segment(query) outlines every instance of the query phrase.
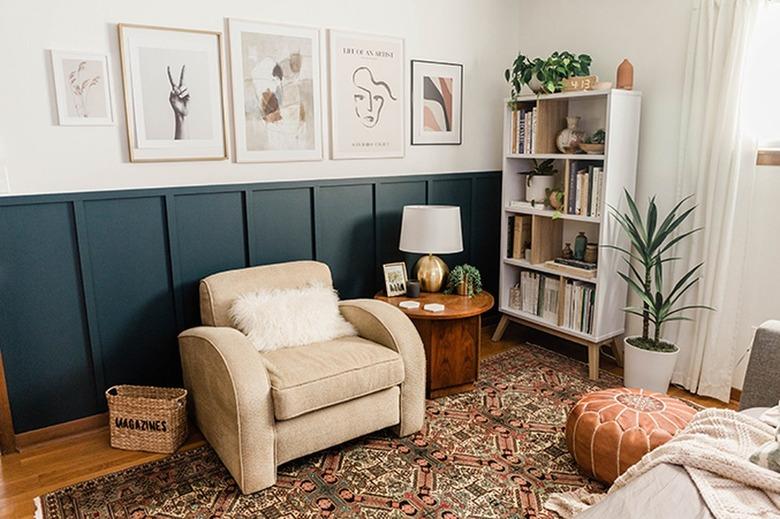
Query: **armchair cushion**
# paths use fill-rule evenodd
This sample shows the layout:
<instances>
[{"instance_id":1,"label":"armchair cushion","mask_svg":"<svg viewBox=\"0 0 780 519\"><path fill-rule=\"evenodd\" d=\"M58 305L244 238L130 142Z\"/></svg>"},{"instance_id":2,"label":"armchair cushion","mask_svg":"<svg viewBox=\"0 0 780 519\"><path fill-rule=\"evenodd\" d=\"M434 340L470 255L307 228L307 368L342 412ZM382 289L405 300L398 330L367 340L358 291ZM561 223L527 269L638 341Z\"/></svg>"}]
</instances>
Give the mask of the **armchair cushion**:
<instances>
[{"instance_id":1,"label":"armchair cushion","mask_svg":"<svg viewBox=\"0 0 780 519\"><path fill-rule=\"evenodd\" d=\"M400 384L404 379L404 363L397 352L361 337L352 336L296 347L259 353L266 367L270 379L275 419L286 420L320 409L367 395Z\"/></svg>"}]
</instances>

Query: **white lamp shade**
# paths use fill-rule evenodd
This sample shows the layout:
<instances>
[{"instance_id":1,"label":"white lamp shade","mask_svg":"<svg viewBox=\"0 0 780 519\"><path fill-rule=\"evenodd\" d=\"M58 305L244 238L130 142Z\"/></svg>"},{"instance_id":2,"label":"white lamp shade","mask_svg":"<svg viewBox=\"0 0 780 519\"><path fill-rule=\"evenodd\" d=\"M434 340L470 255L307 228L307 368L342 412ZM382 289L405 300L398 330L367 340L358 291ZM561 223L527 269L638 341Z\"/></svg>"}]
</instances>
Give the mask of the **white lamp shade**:
<instances>
[{"instance_id":1,"label":"white lamp shade","mask_svg":"<svg viewBox=\"0 0 780 519\"><path fill-rule=\"evenodd\" d=\"M410 205L404 207L403 212L399 249L404 252L424 254L444 254L461 252L463 247L460 212L460 207L456 206L430 205Z\"/></svg>"}]
</instances>

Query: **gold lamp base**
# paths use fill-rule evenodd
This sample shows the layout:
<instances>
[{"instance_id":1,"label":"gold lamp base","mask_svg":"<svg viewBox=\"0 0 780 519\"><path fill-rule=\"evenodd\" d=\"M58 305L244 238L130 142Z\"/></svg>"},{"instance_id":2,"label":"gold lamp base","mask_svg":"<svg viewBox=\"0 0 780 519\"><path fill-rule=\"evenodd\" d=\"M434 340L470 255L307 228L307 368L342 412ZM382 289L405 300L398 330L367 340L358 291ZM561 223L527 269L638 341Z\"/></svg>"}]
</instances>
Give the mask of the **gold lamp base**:
<instances>
[{"instance_id":1,"label":"gold lamp base","mask_svg":"<svg viewBox=\"0 0 780 519\"><path fill-rule=\"evenodd\" d=\"M440 292L449 274L449 270L445 262L439 257L430 254L426 256L423 256L417 261L413 270L414 276L419 280L421 290L425 292Z\"/></svg>"}]
</instances>

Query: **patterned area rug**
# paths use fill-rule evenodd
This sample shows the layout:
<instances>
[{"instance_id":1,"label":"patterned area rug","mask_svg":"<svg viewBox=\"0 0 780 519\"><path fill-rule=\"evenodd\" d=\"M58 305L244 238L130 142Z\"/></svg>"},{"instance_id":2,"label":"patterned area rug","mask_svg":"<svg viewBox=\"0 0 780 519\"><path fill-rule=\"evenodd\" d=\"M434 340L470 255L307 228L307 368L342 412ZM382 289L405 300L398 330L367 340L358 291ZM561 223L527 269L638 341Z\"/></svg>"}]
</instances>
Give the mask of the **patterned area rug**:
<instances>
[{"instance_id":1,"label":"patterned area rug","mask_svg":"<svg viewBox=\"0 0 780 519\"><path fill-rule=\"evenodd\" d=\"M356 517L379 518L414 517L451 519L467 517L492 518L547 518L553 516L541 506L550 493L584 487L593 492L604 492L604 487L581 474L566 450L563 430L568 410L586 392L620 385L621 378L602 372L600 381L590 381L584 364L533 345L523 345L483 361L476 391L428 402L426 426L420 433L401 440L383 431L281 466L276 486L248 496L241 495L233 479L209 447L196 448L159 461L88 481L41 496L45 519L106 518L251 518Z\"/></svg>"}]
</instances>

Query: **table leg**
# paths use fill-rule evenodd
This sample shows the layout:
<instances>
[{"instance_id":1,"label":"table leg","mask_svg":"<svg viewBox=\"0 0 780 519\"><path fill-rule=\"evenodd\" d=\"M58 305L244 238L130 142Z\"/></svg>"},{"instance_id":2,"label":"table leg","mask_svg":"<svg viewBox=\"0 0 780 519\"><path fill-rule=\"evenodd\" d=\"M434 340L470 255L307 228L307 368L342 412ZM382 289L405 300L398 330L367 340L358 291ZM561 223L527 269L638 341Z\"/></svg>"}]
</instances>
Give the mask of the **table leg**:
<instances>
[{"instance_id":1,"label":"table leg","mask_svg":"<svg viewBox=\"0 0 780 519\"><path fill-rule=\"evenodd\" d=\"M589 378L592 380L598 380L599 376L599 368L600 344L589 343L588 346L588 358Z\"/></svg>"}]
</instances>

